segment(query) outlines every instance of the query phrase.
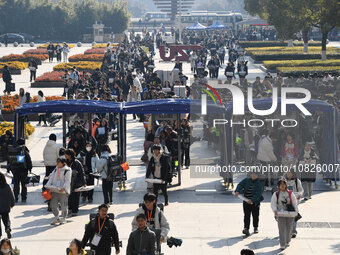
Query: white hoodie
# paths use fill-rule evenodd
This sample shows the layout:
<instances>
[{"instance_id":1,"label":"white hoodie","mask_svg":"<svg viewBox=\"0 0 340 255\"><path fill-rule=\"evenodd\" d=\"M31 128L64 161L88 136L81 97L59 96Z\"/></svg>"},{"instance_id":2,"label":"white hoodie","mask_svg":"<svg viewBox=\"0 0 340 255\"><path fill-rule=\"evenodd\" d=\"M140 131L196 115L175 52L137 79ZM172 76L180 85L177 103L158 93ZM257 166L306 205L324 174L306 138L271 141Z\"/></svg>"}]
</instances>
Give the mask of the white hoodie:
<instances>
[{"instance_id":1,"label":"white hoodie","mask_svg":"<svg viewBox=\"0 0 340 255\"><path fill-rule=\"evenodd\" d=\"M45 147L43 151L43 155L44 165L47 166L56 166L57 164L57 160L59 156L59 147L56 143L56 142L52 140L48 140Z\"/></svg>"},{"instance_id":2,"label":"white hoodie","mask_svg":"<svg viewBox=\"0 0 340 255\"><path fill-rule=\"evenodd\" d=\"M56 186L59 178L60 182L60 187L64 188L66 193L69 194L70 194L71 187L71 181L72 171L69 167L65 165L63 168L59 169L59 175L58 172L58 167L49 175L49 179L46 185L47 186Z\"/></svg>"}]
</instances>

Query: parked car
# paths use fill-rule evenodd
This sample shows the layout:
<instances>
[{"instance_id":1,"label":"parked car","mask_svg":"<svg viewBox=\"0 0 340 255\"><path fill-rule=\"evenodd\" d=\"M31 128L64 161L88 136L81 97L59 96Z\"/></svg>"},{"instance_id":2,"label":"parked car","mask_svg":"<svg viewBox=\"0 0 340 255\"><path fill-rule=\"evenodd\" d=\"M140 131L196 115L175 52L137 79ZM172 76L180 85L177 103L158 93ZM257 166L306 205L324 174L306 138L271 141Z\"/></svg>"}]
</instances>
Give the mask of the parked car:
<instances>
[{"instance_id":1,"label":"parked car","mask_svg":"<svg viewBox=\"0 0 340 255\"><path fill-rule=\"evenodd\" d=\"M32 35L24 33L17 33L20 35L24 37L26 43L34 42L35 37Z\"/></svg>"},{"instance_id":2,"label":"parked car","mask_svg":"<svg viewBox=\"0 0 340 255\"><path fill-rule=\"evenodd\" d=\"M7 41L8 43L12 43L16 42L21 43L25 43L25 39L22 35L11 33L7 33L8 38ZM1 43L5 43L5 38L6 34L2 34L4 35L0 35L0 41Z\"/></svg>"}]
</instances>

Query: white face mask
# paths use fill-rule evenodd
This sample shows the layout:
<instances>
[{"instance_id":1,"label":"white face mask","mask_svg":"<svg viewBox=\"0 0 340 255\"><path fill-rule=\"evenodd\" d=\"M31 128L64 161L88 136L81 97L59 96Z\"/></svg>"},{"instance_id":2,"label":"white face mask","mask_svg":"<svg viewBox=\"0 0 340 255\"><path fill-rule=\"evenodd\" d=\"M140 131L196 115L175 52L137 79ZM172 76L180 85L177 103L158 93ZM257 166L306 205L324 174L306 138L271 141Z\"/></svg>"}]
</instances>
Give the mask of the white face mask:
<instances>
[{"instance_id":1,"label":"white face mask","mask_svg":"<svg viewBox=\"0 0 340 255\"><path fill-rule=\"evenodd\" d=\"M1 249L1 252L5 254L9 253L10 252L10 248L6 249Z\"/></svg>"},{"instance_id":2,"label":"white face mask","mask_svg":"<svg viewBox=\"0 0 340 255\"><path fill-rule=\"evenodd\" d=\"M92 147L86 147L87 152L90 152L92 149Z\"/></svg>"}]
</instances>

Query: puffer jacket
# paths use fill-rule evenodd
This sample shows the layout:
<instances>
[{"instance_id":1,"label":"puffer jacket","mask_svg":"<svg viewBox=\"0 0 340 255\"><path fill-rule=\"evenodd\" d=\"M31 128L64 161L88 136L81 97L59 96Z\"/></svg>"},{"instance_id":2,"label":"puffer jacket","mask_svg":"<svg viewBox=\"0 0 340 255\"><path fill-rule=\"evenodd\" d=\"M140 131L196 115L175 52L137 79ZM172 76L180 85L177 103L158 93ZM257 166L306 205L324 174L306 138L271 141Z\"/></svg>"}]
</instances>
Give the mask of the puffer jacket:
<instances>
[{"instance_id":1,"label":"puffer jacket","mask_svg":"<svg viewBox=\"0 0 340 255\"><path fill-rule=\"evenodd\" d=\"M262 140L259 141L257 158L258 160L266 162L273 162L277 160L277 158L274 153L274 150L273 145L271 139L267 136L264 137L260 139Z\"/></svg>"},{"instance_id":2,"label":"puffer jacket","mask_svg":"<svg viewBox=\"0 0 340 255\"><path fill-rule=\"evenodd\" d=\"M156 229L161 229L161 236L165 238L166 238L170 229L169 223L166 218L163 212L156 206L155 210L154 220ZM136 212L136 216L134 218L132 222L132 231L133 231L137 230L138 226L137 225L137 221L136 219L139 214L145 214L145 210L144 210L143 206L139 208L138 208Z\"/></svg>"},{"instance_id":3,"label":"puffer jacket","mask_svg":"<svg viewBox=\"0 0 340 255\"><path fill-rule=\"evenodd\" d=\"M66 193L69 194L70 194L71 190L71 181L72 173L71 169L67 166L65 165L63 168L59 169L60 180L60 184L62 188L64 188ZM58 167L49 175L49 179L46 185L47 186L56 186L58 181Z\"/></svg>"},{"instance_id":4,"label":"puffer jacket","mask_svg":"<svg viewBox=\"0 0 340 255\"><path fill-rule=\"evenodd\" d=\"M13 207L15 203L14 196L13 192L10 186L6 183L5 183L1 186L0 187L0 213L9 213L11 208Z\"/></svg>"},{"instance_id":5,"label":"puffer jacket","mask_svg":"<svg viewBox=\"0 0 340 255\"><path fill-rule=\"evenodd\" d=\"M58 157L59 157L59 147L56 143L56 142L52 140L48 140L45 146L43 153L44 165L47 166L56 166Z\"/></svg>"}]
</instances>

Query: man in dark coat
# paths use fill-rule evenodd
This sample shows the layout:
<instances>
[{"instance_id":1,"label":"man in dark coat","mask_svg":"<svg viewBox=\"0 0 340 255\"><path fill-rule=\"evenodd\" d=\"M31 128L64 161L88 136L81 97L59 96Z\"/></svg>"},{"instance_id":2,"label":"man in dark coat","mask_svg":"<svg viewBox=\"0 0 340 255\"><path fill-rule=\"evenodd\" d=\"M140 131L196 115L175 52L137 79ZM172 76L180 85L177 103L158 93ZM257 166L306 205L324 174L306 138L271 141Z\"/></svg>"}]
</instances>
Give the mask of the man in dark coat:
<instances>
[{"instance_id":1,"label":"man in dark coat","mask_svg":"<svg viewBox=\"0 0 340 255\"><path fill-rule=\"evenodd\" d=\"M5 232L7 233L7 237L10 239L11 238L11 234L10 221L9 214L12 207L14 207L15 202L14 201L14 197L13 192L10 186L6 183L6 179L4 174L0 172L0 215L4 224L5 228ZM0 237L2 236L1 223L0 225Z\"/></svg>"},{"instance_id":2,"label":"man in dark coat","mask_svg":"<svg viewBox=\"0 0 340 255\"><path fill-rule=\"evenodd\" d=\"M36 71L38 68L38 66L36 62L33 58L31 58L28 66L30 71L30 82L35 81L36 77Z\"/></svg>"},{"instance_id":3,"label":"man in dark coat","mask_svg":"<svg viewBox=\"0 0 340 255\"><path fill-rule=\"evenodd\" d=\"M158 179L160 183L154 183L153 186L153 192L158 198L158 190L161 189L165 199L165 205L169 205L168 204L167 183L169 175L169 157L165 155L161 152L161 148L159 145L155 145L151 148L153 148L153 155L150 160L147 171L146 177L149 178L149 177L151 173L154 179Z\"/></svg>"},{"instance_id":4,"label":"man in dark coat","mask_svg":"<svg viewBox=\"0 0 340 255\"><path fill-rule=\"evenodd\" d=\"M9 96L11 91L12 91L11 84L12 78L11 74L7 65L5 65L4 68L2 75L2 78L5 83L5 88L4 92L6 93L6 91Z\"/></svg>"},{"instance_id":5,"label":"man in dark coat","mask_svg":"<svg viewBox=\"0 0 340 255\"><path fill-rule=\"evenodd\" d=\"M48 53L49 57L49 62L53 62L53 60L55 48L52 42L51 41L47 48Z\"/></svg>"},{"instance_id":6,"label":"man in dark coat","mask_svg":"<svg viewBox=\"0 0 340 255\"><path fill-rule=\"evenodd\" d=\"M84 236L82 240L82 247L84 248L90 239L90 245L92 250L94 250L96 255L111 255L111 244L115 244L114 245L116 251L115 254L120 254L119 241L119 237L117 229L115 223L111 220L107 214L108 210L108 206L105 204L99 205L98 215L93 219L89 223L86 228Z\"/></svg>"}]
</instances>

